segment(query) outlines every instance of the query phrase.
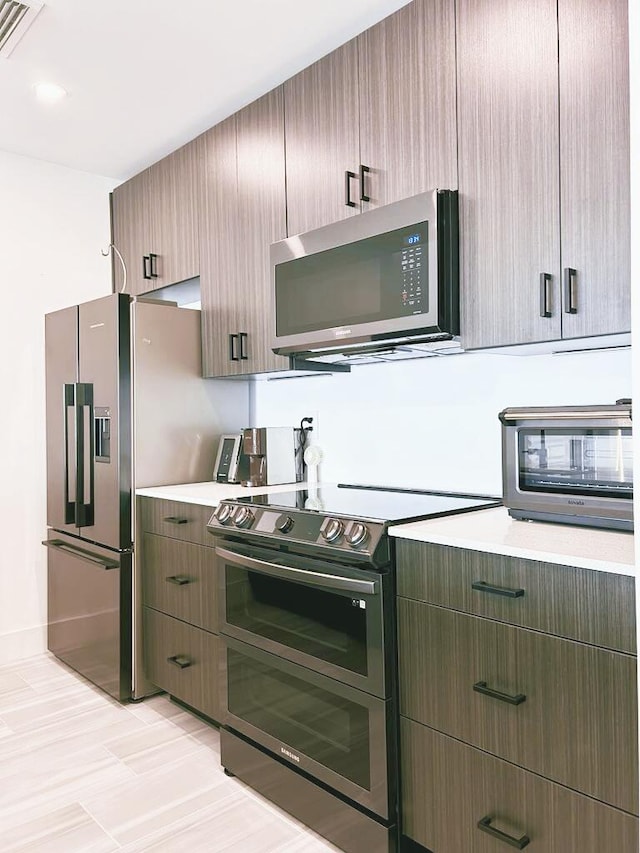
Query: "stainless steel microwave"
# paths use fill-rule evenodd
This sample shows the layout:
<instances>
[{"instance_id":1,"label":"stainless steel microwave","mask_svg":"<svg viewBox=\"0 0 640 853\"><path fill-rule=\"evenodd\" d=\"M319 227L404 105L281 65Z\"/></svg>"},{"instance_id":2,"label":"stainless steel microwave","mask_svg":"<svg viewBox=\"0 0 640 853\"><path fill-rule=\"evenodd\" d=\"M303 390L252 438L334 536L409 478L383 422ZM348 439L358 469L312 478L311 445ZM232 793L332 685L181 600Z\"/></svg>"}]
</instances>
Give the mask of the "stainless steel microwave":
<instances>
[{"instance_id":1,"label":"stainless steel microwave","mask_svg":"<svg viewBox=\"0 0 640 853\"><path fill-rule=\"evenodd\" d=\"M508 408L499 414L502 426L503 480L503 501L511 516L518 519L541 520L633 531L633 466L631 400L618 400L615 405L520 408Z\"/></svg>"},{"instance_id":2,"label":"stainless steel microwave","mask_svg":"<svg viewBox=\"0 0 640 853\"><path fill-rule=\"evenodd\" d=\"M274 353L306 357L351 349L364 350L371 346L409 341L431 341L448 340L459 334L458 225L458 193L450 190L433 190L276 243L271 246L271 261L275 294L275 336Z\"/></svg>"}]
</instances>

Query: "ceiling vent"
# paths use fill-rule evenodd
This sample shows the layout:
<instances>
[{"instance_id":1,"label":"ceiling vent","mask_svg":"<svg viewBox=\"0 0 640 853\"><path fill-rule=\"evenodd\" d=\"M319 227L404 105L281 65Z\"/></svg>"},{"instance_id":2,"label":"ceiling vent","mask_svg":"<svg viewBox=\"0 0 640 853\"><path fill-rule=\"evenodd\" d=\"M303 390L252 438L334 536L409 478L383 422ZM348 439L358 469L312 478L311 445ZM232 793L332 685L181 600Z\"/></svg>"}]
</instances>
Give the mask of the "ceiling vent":
<instances>
[{"instance_id":1,"label":"ceiling vent","mask_svg":"<svg viewBox=\"0 0 640 853\"><path fill-rule=\"evenodd\" d=\"M13 0L0 0L0 57L7 58L13 50L26 31L31 25L42 8L43 3L33 0L27 4Z\"/></svg>"}]
</instances>

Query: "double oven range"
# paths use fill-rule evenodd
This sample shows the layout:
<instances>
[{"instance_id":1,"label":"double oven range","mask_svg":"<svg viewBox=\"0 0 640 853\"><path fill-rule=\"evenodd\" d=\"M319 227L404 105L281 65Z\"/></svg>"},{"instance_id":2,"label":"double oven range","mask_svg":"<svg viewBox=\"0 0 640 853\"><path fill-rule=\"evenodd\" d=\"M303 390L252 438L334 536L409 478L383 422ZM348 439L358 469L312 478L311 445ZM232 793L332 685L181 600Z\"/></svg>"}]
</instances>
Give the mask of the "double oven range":
<instances>
[{"instance_id":1,"label":"double oven range","mask_svg":"<svg viewBox=\"0 0 640 853\"><path fill-rule=\"evenodd\" d=\"M238 777L348 853L388 853L398 848L397 706L393 547L387 528L393 523L446 515L500 504L492 498L340 485L221 501L207 527L215 535L220 597L220 635L223 643L221 756L226 772Z\"/></svg>"}]
</instances>

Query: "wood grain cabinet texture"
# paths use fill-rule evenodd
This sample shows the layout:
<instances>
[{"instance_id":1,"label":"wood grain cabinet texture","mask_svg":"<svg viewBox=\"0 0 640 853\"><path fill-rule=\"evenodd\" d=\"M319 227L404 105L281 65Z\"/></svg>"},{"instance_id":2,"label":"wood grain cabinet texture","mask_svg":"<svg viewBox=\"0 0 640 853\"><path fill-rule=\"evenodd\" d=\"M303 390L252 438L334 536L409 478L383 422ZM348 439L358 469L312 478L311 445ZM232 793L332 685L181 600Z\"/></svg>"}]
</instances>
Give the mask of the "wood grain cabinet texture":
<instances>
[{"instance_id":1,"label":"wood grain cabinet texture","mask_svg":"<svg viewBox=\"0 0 640 853\"><path fill-rule=\"evenodd\" d=\"M623 652L636 654L635 607L635 585L632 577L499 555L406 540L397 540L397 557L401 570L398 575L398 594L405 597L509 623Z\"/></svg>"},{"instance_id":2,"label":"wood grain cabinet texture","mask_svg":"<svg viewBox=\"0 0 640 853\"><path fill-rule=\"evenodd\" d=\"M146 678L153 684L179 699L197 711L215 720L220 720L218 681L220 645L217 633L217 579L214 542L205 527L214 509L209 507L140 496L138 503L140 536L136 550L142 566L139 575L142 585L143 617L143 647Z\"/></svg>"},{"instance_id":3,"label":"wood grain cabinet texture","mask_svg":"<svg viewBox=\"0 0 640 853\"><path fill-rule=\"evenodd\" d=\"M208 377L250 375L288 368L288 360L272 352L274 333L274 312L269 251L270 244L286 237L286 205L284 159L284 112L282 87L279 87L232 116L203 135L205 170L203 212L201 222L201 288L203 335L203 374Z\"/></svg>"},{"instance_id":4,"label":"wood grain cabinet texture","mask_svg":"<svg viewBox=\"0 0 640 853\"><path fill-rule=\"evenodd\" d=\"M557 784L412 721L401 718L401 743L403 790L403 819L406 834L434 853L504 853L516 846L504 838L496 838L479 828L478 822L488 818L490 826L513 840L530 839L525 849L542 853L638 853L638 823L635 817Z\"/></svg>"},{"instance_id":5,"label":"wood grain cabinet texture","mask_svg":"<svg viewBox=\"0 0 640 853\"><path fill-rule=\"evenodd\" d=\"M624 332L630 329L628 55L627 0L560 0L520 3L515 0L457 0L458 136L461 242L462 344L469 348L534 342Z\"/></svg>"},{"instance_id":6,"label":"wood grain cabinet texture","mask_svg":"<svg viewBox=\"0 0 640 853\"><path fill-rule=\"evenodd\" d=\"M287 209L289 235L294 235L430 189L457 187L455 120L455 35L454 4L449 0L416 0L285 82Z\"/></svg>"},{"instance_id":7,"label":"wood grain cabinet texture","mask_svg":"<svg viewBox=\"0 0 640 853\"><path fill-rule=\"evenodd\" d=\"M491 826L516 838L526 833L541 851L592 851L611 833L608 849L631 853L638 848L637 660L635 653L635 610L633 578L401 539L397 552L399 692L402 735L401 766L404 833L436 853L501 850L511 842L476 826L487 815Z\"/></svg>"},{"instance_id":8,"label":"wood grain cabinet texture","mask_svg":"<svg viewBox=\"0 0 640 853\"><path fill-rule=\"evenodd\" d=\"M138 295L197 276L200 272L198 215L201 207L202 164L200 140L195 139L116 188L112 194L112 240L122 255L127 271L127 292ZM123 271L120 261L113 257L113 291L123 290Z\"/></svg>"}]
</instances>

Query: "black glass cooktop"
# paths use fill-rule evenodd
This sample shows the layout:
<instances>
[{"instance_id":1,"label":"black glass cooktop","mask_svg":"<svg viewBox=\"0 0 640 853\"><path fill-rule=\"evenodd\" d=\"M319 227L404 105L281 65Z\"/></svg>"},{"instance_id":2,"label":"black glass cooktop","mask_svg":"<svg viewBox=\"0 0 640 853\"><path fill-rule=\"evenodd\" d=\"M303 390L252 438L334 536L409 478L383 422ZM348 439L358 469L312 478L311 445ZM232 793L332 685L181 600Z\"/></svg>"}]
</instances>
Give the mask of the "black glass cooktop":
<instances>
[{"instance_id":1,"label":"black glass cooktop","mask_svg":"<svg viewBox=\"0 0 640 853\"><path fill-rule=\"evenodd\" d=\"M449 515L487 507L500 506L502 502L499 498L489 496L460 494L435 491L416 491L368 486L339 484L335 485L320 485L316 487L294 491L241 497L234 500L240 503L256 505L285 510L293 509L387 523L395 523Z\"/></svg>"}]
</instances>

